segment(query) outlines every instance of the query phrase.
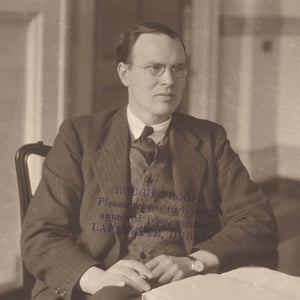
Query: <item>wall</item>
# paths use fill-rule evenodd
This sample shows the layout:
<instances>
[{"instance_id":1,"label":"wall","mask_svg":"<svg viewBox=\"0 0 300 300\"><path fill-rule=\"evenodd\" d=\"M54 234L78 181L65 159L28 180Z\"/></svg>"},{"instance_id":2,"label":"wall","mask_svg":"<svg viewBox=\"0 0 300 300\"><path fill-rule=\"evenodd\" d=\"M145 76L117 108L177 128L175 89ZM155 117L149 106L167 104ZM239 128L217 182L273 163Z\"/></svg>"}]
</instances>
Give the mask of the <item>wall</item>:
<instances>
[{"instance_id":1,"label":"wall","mask_svg":"<svg viewBox=\"0 0 300 300\"><path fill-rule=\"evenodd\" d=\"M187 80L186 94L180 107L182 111L199 118L209 119L214 121L216 120L217 106L218 65L219 43L219 24L220 0L192 0L187 2L183 16L183 38L187 49L189 66L189 70Z\"/></svg>"},{"instance_id":2,"label":"wall","mask_svg":"<svg viewBox=\"0 0 300 300\"><path fill-rule=\"evenodd\" d=\"M248 168L253 179L263 181L278 176L289 178L300 179L299 156L300 141L298 137L300 132L299 123L296 119L297 113L299 114L299 100L296 96L299 92L299 54L300 49L299 38L299 24L296 12L300 13L298 2L273 0L263 1L242 0L242 1L224 0L221 7L221 26L219 68L220 72L219 83L219 93L218 120L225 126L232 141L234 147L241 155L243 161Z\"/></svg>"},{"instance_id":3,"label":"wall","mask_svg":"<svg viewBox=\"0 0 300 300\"><path fill-rule=\"evenodd\" d=\"M300 2L295 0L282 1L281 14L285 20L284 25L284 30L280 40L281 54L279 62L280 63L279 94L278 109L277 113L278 117L278 121L277 142L279 147L278 154L279 157L278 172L281 177L300 179L300 123L299 119L300 113L300 53Z\"/></svg>"},{"instance_id":4,"label":"wall","mask_svg":"<svg viewBox=\"0 0 300 300\"><path fill-rule=\"evenodd\" d=\"M68 23L68 1L62 0L25 0L21 1L15 0L2 0L0 7L0 94L0 137L2 145L0 165L1 194L0 225L0 247L1 251L0 262L0 294L14 288L21 286L21 262L19 242L21 228L19 210L19 203L14 160L14 155L17 149L23 144L42 140L46 143L52 144L58 126L63 120L66 95L66 70L67 64L66 60ZM33 173L36 179L38 173L38 167L35 163Z\"/></svg>"},{"instance_id":5,"label":"wall","mask_svg":"<svg viewBox=\"0 0 300 300\"><path fill-rule=\"evenodd\" d=\"M13 159L12 154L16 150L16 146L22 138L22 125L19 120L23 118L21 111L26 109L24 104L18 101L19 97L24 94L24 88L22 75L25 68L23 58L16 59L16 49L22 49L25 43L24 34L25 28L21 21L18 25L7 28L5 23L1 20L0 25L0 40L5 40L9 36L12 42L4 43L0 45L0 55L1 59L0 68L6 76L1 76L0 81L0 87L2 96L6 96L8 98L1 97L1 109L0 113L1 125L1 143L2 145L0 166L1 174L1 199L0 222L0 246L1 252L0 263L1 267L0 284L0 291L2 286L6 284L11 285L15 282L20 285L21 277L20 272L21 266L20 251L18 246L20 230L20 220L17 200L18 198L13 165ZM8 61L12 62L8 65L3 63ZM8 122L7 117L11 120Z\"/></svg>"}]
</instances>

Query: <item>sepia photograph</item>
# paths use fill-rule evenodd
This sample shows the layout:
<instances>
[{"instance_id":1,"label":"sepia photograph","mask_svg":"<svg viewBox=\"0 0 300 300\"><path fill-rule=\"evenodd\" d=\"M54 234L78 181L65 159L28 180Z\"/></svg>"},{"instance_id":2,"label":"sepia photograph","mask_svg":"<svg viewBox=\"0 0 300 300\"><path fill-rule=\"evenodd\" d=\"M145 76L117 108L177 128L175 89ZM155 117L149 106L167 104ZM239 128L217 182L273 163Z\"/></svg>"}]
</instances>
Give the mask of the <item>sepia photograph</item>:
<instances>
[{"instance_id":1,"label":"sepia photograph","mask_svg":"<svg viewBox=\"0 0 300 300\"><path fill-rule=\"evenodd\" d=\"M0 300L230 300L297 300L300 296L300 71L300 0L0 0L0 136L3 147L0 159L2 193L0 207Z\"/></svg>"}]
</instances>

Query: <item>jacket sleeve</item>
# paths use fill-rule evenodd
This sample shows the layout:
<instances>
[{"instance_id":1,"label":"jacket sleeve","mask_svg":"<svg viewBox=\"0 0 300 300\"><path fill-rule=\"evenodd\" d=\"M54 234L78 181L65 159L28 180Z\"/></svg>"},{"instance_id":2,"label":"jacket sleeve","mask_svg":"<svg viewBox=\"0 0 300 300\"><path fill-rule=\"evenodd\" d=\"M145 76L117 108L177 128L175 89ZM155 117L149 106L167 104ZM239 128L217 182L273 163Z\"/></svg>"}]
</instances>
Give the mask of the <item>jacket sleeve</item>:
<instances>
[{"instance_id":1,"label":"jacket sleeve","mask_svg":"<svg viewBox=\"0 0 300 300\"><path fill-rule=\"evenodd\" d=\"M218 127L218 132L216 136L215 149L214 154L216 163L214 167L217 175L216 187L220 201L221 221L222 229L214 235L211 239L195 245L195 248L202 249L212 252L220 259L221 265L221 270L226 269L230 266L236 266L249 263L254 258L262 257L275 252L278 241L278 235L277 226L273 212L267 200L257 186L250 180L248 172L240 160L238 155L233 151L227 138L225 131L222 127Z\"/></svg>"},{"instance_id":2,"label":"jacket sleeve","mask_svg":"<svg viewBox=\"0 0 300 300\"><path fill-rule=\"evenodd\" d=\"M80 165L82 152L80 143L71 121L65 121L61 127L58 135L55 140L54 144L43 164L42 177L41 181L27 211L23 226L21 238L22 254L26 266L33 275L38 279L44 282L50 289L64 291L64 299L70 299L73 289L80 277L90 266L100 263L94 258L81 246L76 241L75 236L80 233L79 217L79 213L81 202L81 198L83 191L83 183L81 169Z\"/></svg>"}]
</instances>

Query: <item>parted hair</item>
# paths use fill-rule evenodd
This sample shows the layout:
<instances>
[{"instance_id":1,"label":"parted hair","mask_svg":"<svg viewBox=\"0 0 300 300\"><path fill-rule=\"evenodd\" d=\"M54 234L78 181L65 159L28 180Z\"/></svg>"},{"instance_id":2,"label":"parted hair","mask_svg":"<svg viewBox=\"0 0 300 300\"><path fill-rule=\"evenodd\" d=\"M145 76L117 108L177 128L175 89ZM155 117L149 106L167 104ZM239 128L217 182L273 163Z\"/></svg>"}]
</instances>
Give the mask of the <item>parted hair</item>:
<instances>
[{"instance_id":1,"label":"parted hair","mask_svg":"<svg viewBox=\"0 0 300 300\"><path fill-rule=\"evenodd\" d=\"M168 36L173 39L178 39L182 46L186 55L186 50L183 42L177 33L172 29L166 25L161 23L149 22L142 22L144 23L139 23L135 25L131 28L124 30L117 41L115 48L115 56L117 63L123 62L124 63L129 63L131 58L132 50L138 38L141 34L148 33L159 33L164 34Z\"/></svg>"}]
</instances>

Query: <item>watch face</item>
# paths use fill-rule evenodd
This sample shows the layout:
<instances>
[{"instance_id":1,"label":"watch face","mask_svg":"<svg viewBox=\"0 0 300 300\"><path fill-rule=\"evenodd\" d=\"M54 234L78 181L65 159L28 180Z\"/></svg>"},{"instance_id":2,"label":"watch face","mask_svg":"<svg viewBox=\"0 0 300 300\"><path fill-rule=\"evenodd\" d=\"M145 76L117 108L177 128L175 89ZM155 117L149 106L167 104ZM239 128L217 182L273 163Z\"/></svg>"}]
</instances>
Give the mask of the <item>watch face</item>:
<instances>
[{"instance_id":1,"label":"watch face","mask_svg":"<svg viewBox=\"0 0 300 300\"><path fill-rule=\"evenodd\" d=\"M200 261L194 261L194 263L193 267L194 271L198 272L202 272L204 269L204 264Z\"/></svg>"}]
</instances>

